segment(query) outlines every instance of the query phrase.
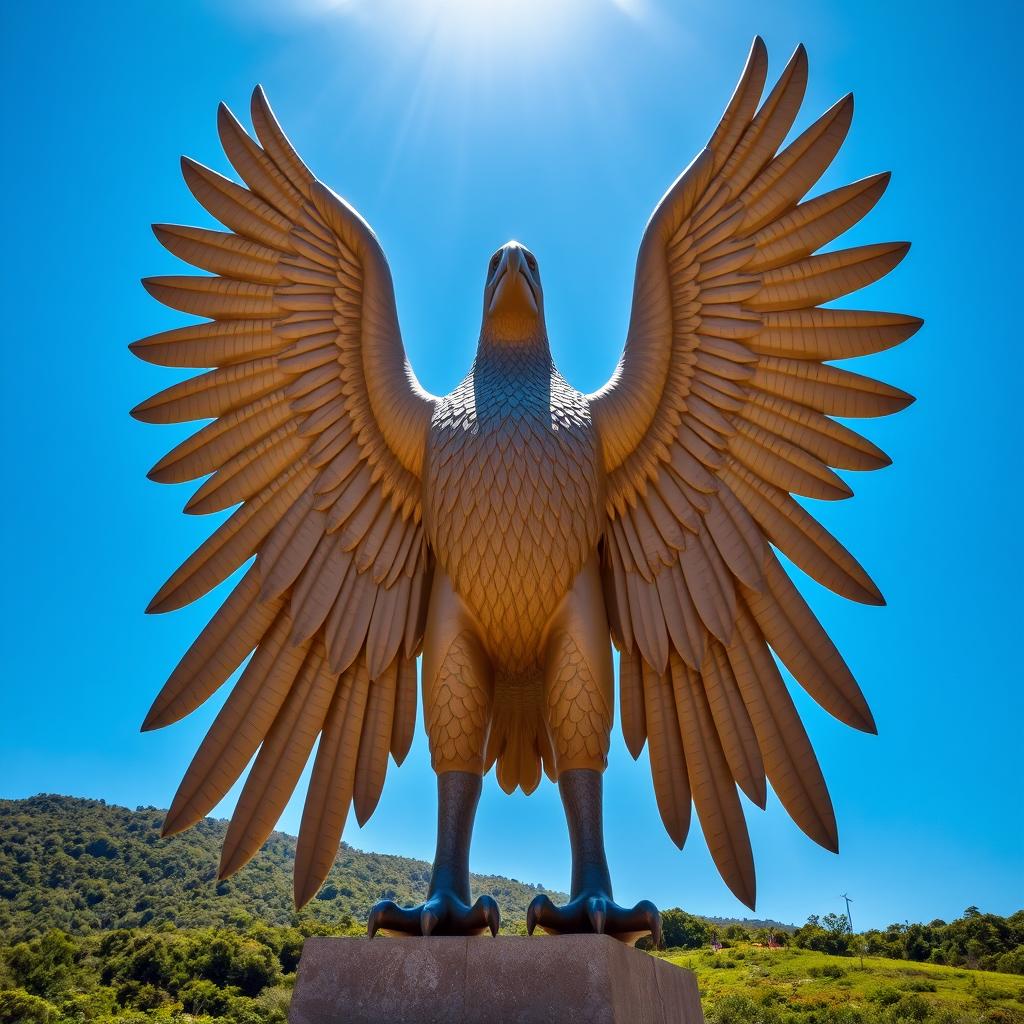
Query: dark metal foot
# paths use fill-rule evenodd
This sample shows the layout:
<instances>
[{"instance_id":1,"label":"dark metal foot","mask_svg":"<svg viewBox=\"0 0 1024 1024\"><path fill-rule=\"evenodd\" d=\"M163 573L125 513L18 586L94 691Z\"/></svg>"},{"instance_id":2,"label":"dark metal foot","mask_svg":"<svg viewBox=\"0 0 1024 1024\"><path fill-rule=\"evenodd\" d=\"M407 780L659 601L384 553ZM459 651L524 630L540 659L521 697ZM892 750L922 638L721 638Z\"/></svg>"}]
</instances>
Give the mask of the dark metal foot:
<instances>
[{"instance_id":1,"label":"dark metal foot","mask_svg":"<svg viewBox=\"0 0 1024 1024\"><path fill-rule=\"evenodd\" d=\"M443 891L434 894L419 906L403 908L388 900L378 902L371 910L367 925L368 937L373 938L378 932L392 936L478 936L489 930L493 937L498 933L500 919L499 908L490 895L481 895L471 907L452 893Z\"/></svg>"},{"instance_id":2,"label":"dark metal foot","mask_svg":"<svg viewBox=\"0 0 1024 1024\"><path fill-rule=\"evenodd\" d=\"M654 946L659 946L661 939L661 916L654 904L645 899L629 909L616 904L609 896L598 893L583 893L561 907L557 906L545 895L536 896L527 910L527 931L532 935L537 926L550 934L606 934L631 946L644 936L651 934Z\"/></svg>"}]
</instances>

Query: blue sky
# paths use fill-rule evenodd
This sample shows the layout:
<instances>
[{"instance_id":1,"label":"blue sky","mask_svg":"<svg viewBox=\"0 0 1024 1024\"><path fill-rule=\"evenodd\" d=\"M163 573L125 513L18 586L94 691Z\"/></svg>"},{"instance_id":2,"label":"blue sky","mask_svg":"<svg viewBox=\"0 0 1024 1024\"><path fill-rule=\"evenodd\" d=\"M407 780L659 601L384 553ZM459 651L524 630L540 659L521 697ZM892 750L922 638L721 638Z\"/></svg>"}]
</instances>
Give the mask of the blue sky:
<instances>
[{"instance_id":1,"label":"blue sky","mask_svg":"<svg viewBox=\"0 0 1024 1024\"><path fill-rule=\"evenodd\" d=\"M2 419L4 458L3 714L0 718L0 797L51 791L166 807L221 698L163 732L140 735L137 728L165 676L215 608L217 595L170 616L144 617L148 597L212 526L178 513L189 492L148 483L143 474L185 431L135 424L126 410L175 378L128 355L128 341L185 322L143 293L139 276L181 271L150 235L149 222L208 223L178 176L181 152L226 170L215 136L215 106L222 98L246 121L249 90L260 81L305 160L374 225L392 265L405 342L421 382L437 395L456 385L473 357L486 259L509 236L526 242L541 260L553 353L563 373L582 390L596 389L610 374L624 338L636 245L657 197L705 142L730 94L755 31L766 37L775 77L798 41L807 44L812 72L802 126L850 89L858 102L849 140L821 187L892 169L890 191L848 243L910 238L915 246L901 268L850 303L923 315L927 326L907 344L855 367L919 396L907 413L863 426L896 463L882 473L848 476L857 498L814 510L875 575L889 607L856 607L802 579L798 582L858 675L880 727L877 739L848 730L796 692L834 798L842 837L838 858L815 847L770 797L767 813L748 806L759 884L758 914L790 921L841 908L840 892L852 894L855 926L956 916L969 904L1007 914L1024 904L1021 747L1019 359L1015 314L1020 235L1017 76L1012 70L1021 18L1008 3L977 12L963 4L595 0L508 0L431 19L429 0L300 4L284 15L243 3L2 5L0 85L8 157L3 161L5 314ZM727 916L745 913L718 877L696 829L681 854L663 834L644 757L634 765L616 733L606 780L609 853L617 897ZM569 852L555 787L507 798L489 776L477 824L473 867L566 888ZM404 768L391 772L377 815L344 837L357 847L431 857L434 838L434 782L421 734ZM295 798L280 825L294 833L301 807Z\"/></svg>"}]
</instances>

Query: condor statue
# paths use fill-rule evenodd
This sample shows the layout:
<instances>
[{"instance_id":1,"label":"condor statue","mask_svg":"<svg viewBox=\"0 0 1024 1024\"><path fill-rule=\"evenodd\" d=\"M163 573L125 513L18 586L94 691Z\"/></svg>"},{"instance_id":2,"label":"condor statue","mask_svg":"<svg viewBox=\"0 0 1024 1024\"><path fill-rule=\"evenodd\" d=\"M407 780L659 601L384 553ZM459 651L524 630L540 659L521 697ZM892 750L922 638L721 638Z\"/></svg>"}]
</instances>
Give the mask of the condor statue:
<instances>
[{"instance_id":1,"label":"condor statue","mask_svg":"<svg viewBox=\"0 0 1024 1024\"><path fill-rule=\"evenodd\" d=\"M186 773L166 819L165 834L189 828L216 806L256 754L225 838L220 876L238 871L266 841L319 739L298 839L294 899L301 906L317 892L333 863L350 807L362 824L378 804L390 755L400 765L410 747L417 713L417 659L421 654L423 714L439 796L437 853L426 903L409 909L382 902L370 914L369 932L476 935L499 926L494 899L469 893L469 848L482 777L493 767L503 790L533 792L545 775L560 786L572 849L571 900L562 908L538 896L527 923L553 933L604 932L628 942L661 929L653 904L616 905L603 847L602 786L615 707L612 644L619 652L619 708L626 744L635 758L647 743L656 798L668 835L682 848L694 804L713 857L731 891L753 908L756 876L738 790L763 808L769 782L796 823L818 844L837 850L836 822L822 773L774 658L835 718L872 733L873 717L850 671L780 564L775 548L818 582L853 601L881 605L881 594L856 559L790 495L837 501L853 493L835 470L876 470L890 461L877 447L834 419L892 414L913 401L906 393L832 364L900 344L921 326L913 316L821 306L879 279L899 263L909 246L894 242L814 253L859 221L886 190L886 173L804 200L845 141L854 105L846 96L783 149L804 95L808 62L801 46L765 99L767 51L759 38L713 137L658 204L641 239L625 351L610 381L594 395L577 392L552 363L538 257L514 240L488 258L478 353L464 380L445 398L422 389L405 358L389 267L377 239L360 215L306 169L257 88L251 101L256 142L221 105L219 137L244 186L186 158L182 172L195 197L228 231L157 224L156 236L173 254L213 275L148 278L144 286L164 304L208 319L135 342L134 354L161 366L210 368L140 404L132 414L150 423L211 420L157 463L149 476L167 484L206 478L185 510L199 515L238 507L158 591L148 611L169 612L201 597L256 557L158 695L143 728L163 727L192 712L250 658Z\"/></svg>"}]
</instances>

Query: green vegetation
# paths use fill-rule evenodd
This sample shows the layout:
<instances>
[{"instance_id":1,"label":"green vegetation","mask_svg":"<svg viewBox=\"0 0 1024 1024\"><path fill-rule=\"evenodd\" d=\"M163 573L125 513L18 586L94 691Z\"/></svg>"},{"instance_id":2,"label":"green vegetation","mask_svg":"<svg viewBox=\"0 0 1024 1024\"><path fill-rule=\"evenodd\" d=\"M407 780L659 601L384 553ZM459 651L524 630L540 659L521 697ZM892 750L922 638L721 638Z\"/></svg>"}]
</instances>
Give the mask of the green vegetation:
<instances>
[{"instance_id":1,"label":"green vegetation","mask_svg":"<svg viewBox=\"0 0 1024 1024\"><path fill-rule=\"evenodd\" d=\"M873 930L852 936L845 917L840 914L829 914L822 918L813 915L804 926L795 933L792 940L795 945L838 955L854 953L1017 974L1024 974L1024 910L1007 918L982 913L974 906L967 908L962 917L950 923L937 919L928 924L894 924L883 930Z\"/></svg>"},{"instance_id":2,"label":"green vegetation","mask_svg":"<svg viewBox=\"0 0 1024 1024\"><path fill-rule=\"evenodd\" d=\"M0 1023L5 1024L140 1024L151 1021L221 1021L233 1024L284 1024L302 944L308 934L365 934L361 923L335 927L309 922L297 928L249 924L241 931L225 929L177 929L168 923L156 929L121 929L84 936L70 936L58 930L0 949Z\"/></svg>"},{"instance_id":3,"label":"green vegetation","mask_svg":"<svg viewBox=\"0 0 1024 1024\"><path fill-rule=\"evenodd\" d=\"M657 955L696 972L708 1024L1024 1024L1024 980L1018 975L979 971L875 957L841 957L794 946L772 949L741 941L716 953L708 949L692 952L672 950Z\"/></svg>"},{"instance_id":4,"label":"green vegetation","mask_svg":"<svg viewBox=\"0 0 1024 1024\"><path fill-rule=\"evenodd\" d=\"M34 938L56 928L75 936L103 930L172 924L179 928L248 927L252 924L347 926L354 919L363 922L372 903L383 897L405 904L420 902L426 893L431 865L421 860L358 851L343 843L334 866L318 896L297 916L294 909L291 884L296 839L276 831L252 862L228 880L217 883L217 867L227 822L206 819L183 834L161 840L159 832L165 812L154 808L129 809L71 797L44 795L25 800L0 800L0 939L11 941ZM504 877L473 875L474 889L492 893L511 928L524 922L529 901L541 891L560 901L565 895Z\"/></svg>"},{"instance_id":5,"label":"green vegetation","mask_svg":"<svg viewBox=\"0 0 1024 1024\"><path fill-rule=\"evenodd\" d=\"M430 872L426 862L361 852L344 845L321 896L297 915L290 901L294 839L277 832L253 863L228 882L216 883L216 869L225 823L208 820L173 840L158 838L162 812L148 807L134 812L100 802L44 795L25 801L0 801L0 1024L284 1024L302 944L310 934L361 935L367 907L383 894L407 903L422 899ZM697 972L708 1024L1024 1024L1024 911L1003 919L971 908L958 921L896 926L852 937L842 915L813 916L799 930L770 921L702 919L675 908L663 914L666 951L656 954ZM474 876L474 887L495 892L503 911L503 931L522 932L527 903L541 889L509 879Z\"/></svg>"},{"instance_id":6,"label":"green vegetation","mask_svg":"<svg viewBox=\"0 0 1024 1024\"><path fill-rule=\"evenodd\" d=\"M284 1024L303 940L311 933L363 934L361 922L333 927L310 921L294 928L251 923L243 929L178 929L167 923L159 928L122 929L74 937L57 931L0 949L0 1024L186 1024ZM1024 1024L1024 977L873 957L839 957L795 946L768 948L745 939L719 937L730 944L720 951L671 949L657 955L696 972L709 1024ZM703 922L689 918L687 941L695 941ZM679 911L668 911L665 918L691 917Z\"/></svg>"}]
</instances>

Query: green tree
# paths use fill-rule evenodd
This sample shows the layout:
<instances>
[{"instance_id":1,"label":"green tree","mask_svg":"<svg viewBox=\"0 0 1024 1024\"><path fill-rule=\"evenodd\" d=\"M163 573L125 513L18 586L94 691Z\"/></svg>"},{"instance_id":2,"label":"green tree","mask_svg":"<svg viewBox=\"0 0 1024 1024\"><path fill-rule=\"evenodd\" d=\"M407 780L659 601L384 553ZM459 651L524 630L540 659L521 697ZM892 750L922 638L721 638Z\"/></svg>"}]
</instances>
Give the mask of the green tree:
<instances>
[{"instance_id":1,"label":"green tree","mask_svg":"<svg viewBox=\"0 0 1024 1024\"><path fill-rule=\"evenodd\" d=\"M46 998L57 995L66 990L75 966L75 946L71 938L61 931L54 930L30 942L19 943L8 952L6 958L8 970L17 985L25 989L29 994Z\"/></svg>"},{"instance_id":2,"label":"green tree","mask_svg":"<svg viewBox=\"0 0 1024 1024\"><path fill-rule=\"evenodd\" d=\"M693 916L678 908L674 908L662 912L663 945L667 948L695 949L708 945L711 940L711 928L705 921Z\"/></svg>"},{"instance_id":3,"label":"green tree","mask_svg":"<svg viewBox=\"0 0 1024 1024\"><path fill-rule=\"evenodd\" d=\"M6 990L0 992L0 1024L54 1024L58 1019L57 1008L44 999L22 991Z\"/></svg>"}]
</instances>

